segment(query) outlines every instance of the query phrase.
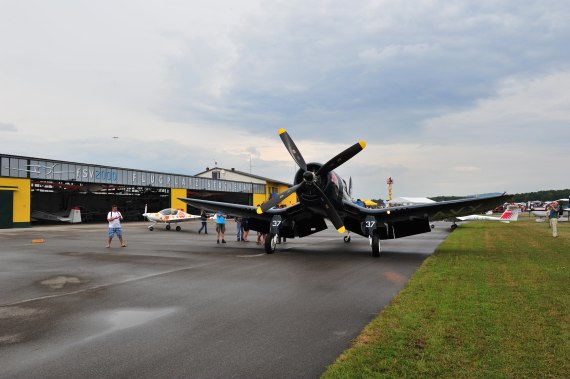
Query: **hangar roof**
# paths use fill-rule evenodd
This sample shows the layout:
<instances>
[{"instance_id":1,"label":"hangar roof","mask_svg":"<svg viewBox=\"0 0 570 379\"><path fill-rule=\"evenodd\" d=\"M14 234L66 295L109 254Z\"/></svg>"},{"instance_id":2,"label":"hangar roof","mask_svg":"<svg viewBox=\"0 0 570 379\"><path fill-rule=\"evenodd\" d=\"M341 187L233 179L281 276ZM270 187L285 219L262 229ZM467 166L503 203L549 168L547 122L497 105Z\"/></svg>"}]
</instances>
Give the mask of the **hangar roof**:
<instances>
[{"instance_id":1,"label":"hangar roof","mask_svg":"<svg viewBox=\"0 0 570 379\"><path fill-rule=\"evenodd\" d=\"M229 169L216 166L212 168L207 167L205 171L195 174L195 176L204 177L212 177L204 175L210 173L223 171L225 174L229 173L233 173L244 177L256 179L263 182L274 183L284 185L289 187L293 184L285 182L265 177L257 175L255 175L245 172L237 170L234 168ZM219 179L228 179L223 177Z\"/></svg>"}]
</instances>

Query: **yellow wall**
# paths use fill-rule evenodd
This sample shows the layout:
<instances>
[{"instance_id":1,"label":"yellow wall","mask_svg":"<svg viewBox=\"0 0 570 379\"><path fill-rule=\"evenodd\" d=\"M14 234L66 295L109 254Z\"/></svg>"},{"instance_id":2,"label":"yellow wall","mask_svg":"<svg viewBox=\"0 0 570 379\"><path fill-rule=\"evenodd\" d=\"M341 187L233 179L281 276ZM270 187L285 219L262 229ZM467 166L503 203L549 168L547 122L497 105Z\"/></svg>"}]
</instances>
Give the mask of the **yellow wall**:
<instances>
[{"instance_id":1,"label":"yellow wall","mask_svg":"<svg viewBox=\"0 0 570 379\"><path fill-rule=\"evenodd\" d=\"M264 194L258 194L254 193L253 196L253 204L251 205L255 206L259 205L263 203L267 200L267 196Z\"/></svg>"},{"instance_id":2,"label":"yellow wall","mask_svg":"<svg viewBox=\"0 0 570 379\"><path fill-rule=\"evenodd\" d=\"M287 207L292 205L297 202L297 198L296 193L293 193L283 200L280 204L287 206ZM288 189L289 187L290 186L283 185L279 185L278 188L278 193L280 193Z\"/></svg>"},{"instance_id":3,"label":"yellow wall","mask_svg":"<svg viewBox=\"0 0 570 379\"><path fill-rule=\"evenodd\" d=\"M30 179L2 178L0 178L0 186L11 187L16 187L13 197L13 223L24 223L29 225L30 221L31 207L31 183Z\"/></svg>"},{"instance_id":4,"label":"yellow wall","mask_svg":"<svg viewBox=\"0 0 570 379\"><path fill-rule=\"evenodd\" d=\"M171 208L180 209L181 209L186 212L187 210L187 204L184 202L178 199L179 197L186 198L187 196L187 191L186 189L176 188L171 188Z\"/></svg>"},{"instance_id":5,"label":"yellow wall","mask_svg":"<svg viewBox=\"0 0 570 379\"><path fill-rule=\"evenodd\" d=\"M277 193L281 193L289 188L289 186L268 182L266 185L266 194L253 194L253 205L255 206L269 200L269 194L272 187L277 187ZM281 205L290 206L297 202L297 197L295 192L279 203Z\"/></svg>"}]
</instances>

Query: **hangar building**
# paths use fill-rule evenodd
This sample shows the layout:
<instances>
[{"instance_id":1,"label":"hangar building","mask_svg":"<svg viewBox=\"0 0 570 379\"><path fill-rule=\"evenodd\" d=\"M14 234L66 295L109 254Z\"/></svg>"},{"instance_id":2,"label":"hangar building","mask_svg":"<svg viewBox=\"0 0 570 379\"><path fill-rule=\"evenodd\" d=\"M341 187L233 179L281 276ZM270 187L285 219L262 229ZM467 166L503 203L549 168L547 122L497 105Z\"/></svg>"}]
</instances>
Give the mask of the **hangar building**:
<instances>
[{"instance_id":1,"label":"hangar building","mask_svg":"<svg viewBox=\"0 0 570 379\"><path fill-rule=\"evenodd\" d=\"M192 212L199 210L187 209L187 204L177 199L181 197L192 197L251 205L257 205L291 186L290 184L231 169L215 167L193 176L73 162L0 154L0 228L29 227L35 219L31 216L34 211L65 215L71 208L80 207L83 221L105 221L107 213L112 204L117 204L126 220L140 220L146 204L149 211L159 210L170 207ZM286 206L296 201L293 196L282 201Z\"/></svg>"}]
</instances>

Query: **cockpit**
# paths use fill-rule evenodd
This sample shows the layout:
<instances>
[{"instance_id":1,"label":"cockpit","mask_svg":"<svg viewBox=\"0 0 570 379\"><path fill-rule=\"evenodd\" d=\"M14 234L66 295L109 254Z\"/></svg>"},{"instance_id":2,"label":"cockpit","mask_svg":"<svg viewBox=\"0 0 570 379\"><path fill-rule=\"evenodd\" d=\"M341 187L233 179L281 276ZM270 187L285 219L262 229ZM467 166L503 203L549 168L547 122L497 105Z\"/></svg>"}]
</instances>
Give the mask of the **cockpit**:
<instances>
[{"instance_id":1,"label":"cockpit","mask_svg":"<svg viewBox=\"0 0 570 379\"><path fill-rule=\"evenodd\" d=\"M171 215L177 215L178 213L178 209L169 208L167 209L161 210L159 213L164 216Z\"/></svg>"}]
</instances>

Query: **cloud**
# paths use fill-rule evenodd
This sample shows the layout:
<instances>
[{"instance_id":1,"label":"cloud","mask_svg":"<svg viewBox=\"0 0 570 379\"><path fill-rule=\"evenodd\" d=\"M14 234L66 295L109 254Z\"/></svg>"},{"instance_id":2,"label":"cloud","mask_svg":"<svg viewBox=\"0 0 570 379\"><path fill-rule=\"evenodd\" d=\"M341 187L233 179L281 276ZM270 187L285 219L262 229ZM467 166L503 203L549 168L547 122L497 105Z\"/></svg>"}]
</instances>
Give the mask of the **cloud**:
<instances>
[{"instance_id":1,"label":"cloud","mask_svg":"<svg viewBox=\"0 0 570 379\"><path fill-rule=\"evenodd\" d=\"M511 141L515 143L528 142L541 143L545 142L562 148L570 139L570 94L567 89L570 85L570 71L564 71L531 78L509 78L500 83L495 95L479 101L469 109L450 113L437 117L425 120L422 124L426 127L423 133L424 137L436 142L457 140L457 136L461 136L464 143L482 145L487 145L496 141Z\"/></svg>"},{"instance_id":2,"label":"cloud","mask_svg":"<svg viewBox=\"0 0 570 379\"><path fill-rule=\"evenodd\" d=\"M411 2L380 0L352 3L336 0L314 2L309 6L300 0L234 2L223 0L193 3L176 0L165 5L157 0L88 3L65 0L55 4L32 0L6 3L0 16L0 24L12 32L0 34L0 105L0 119L13 122L0 124L3 153L193 174L213 164L214 158L222 165L253 172L287 182L294 175L294 163L276 134L279 128L287 128L307 160L323 163L358 140L365 140L369 147L337 170L343 177L354 176L355 191L368 198L386 192L385 179L392 175L399 195L418 196L496 191L496 186L512 191L568 186L546 160L551 156L537 153L555 148L559 161L569 159L563 145L568 141L570 51L568 47L570 8L557 0L484 2L430 0ZM544 175L529 180L529 172ZM28 12L32 3L36 12Z\"/></svg>"},{"instance_id":3,"label":"cloud","mask_svg":"<svg viewBox=\"0 0 570 379\"><path fill-rule=\"evenodd\" d=\"M0 122L0 132L15 132L17 131L17 127L15 125L8 123Z\"/></svg>"},{"instance_id":4,"label":"cloud","mask_svg":"<svg viewBox=\"0 0 570 379\"><path fill-rule=\"evenodd\" d=\"M296 125L311 138L323 138L328 141L349 136L352 127L364 129L371 140L380 141L387 133L398 142L408 139L417 131L422 120L467 107L493 94L505 76L524 76L531 72L541 73L559 63L569 61L563 33L569 29L561 21L552 26L553 19L560 19L555 10L528 2L524 6L459 3L421 2L414 5L372 2L357 7L334 1L307 8L303 2L292 1L263 6L224 37L223 42L188 40L183 53L176 56L169 75L176 87L171 90L163 113L181 122L206 119L224 123L229 122L264 133L284 125ZM334 132L323 136L323 127ZM213 62L207 66L200 64L201 60Z\"/></svg>"}]
</instances>

